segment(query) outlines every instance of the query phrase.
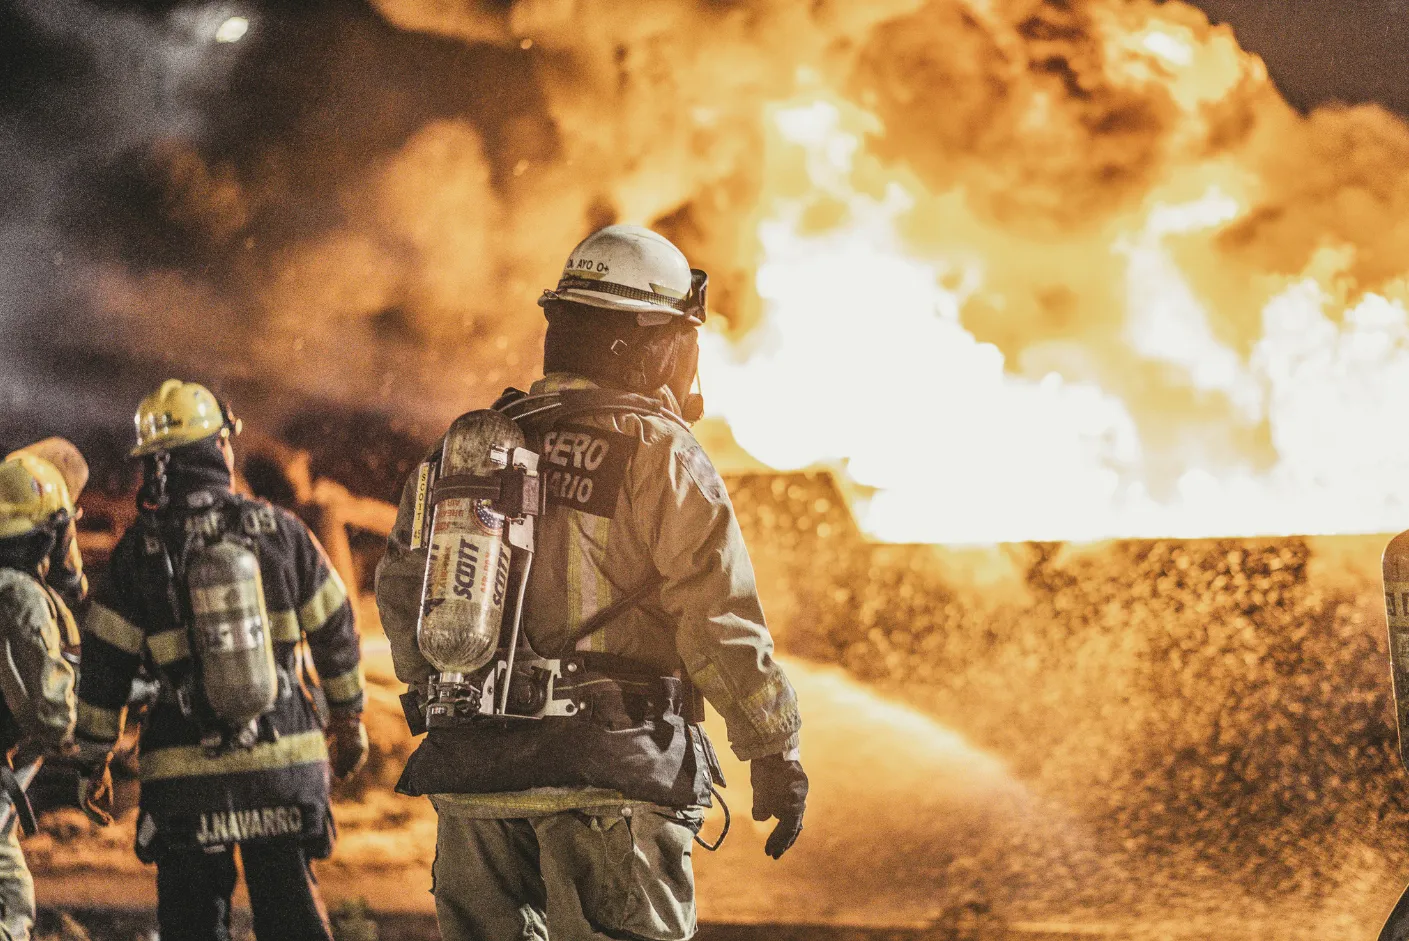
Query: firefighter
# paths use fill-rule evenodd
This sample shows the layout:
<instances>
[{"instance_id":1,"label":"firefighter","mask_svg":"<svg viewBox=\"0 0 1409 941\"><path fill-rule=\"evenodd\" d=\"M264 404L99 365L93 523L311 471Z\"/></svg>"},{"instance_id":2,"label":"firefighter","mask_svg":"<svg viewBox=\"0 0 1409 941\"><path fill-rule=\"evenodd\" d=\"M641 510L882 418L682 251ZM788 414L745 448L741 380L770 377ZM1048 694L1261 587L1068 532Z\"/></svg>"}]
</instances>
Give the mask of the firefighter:
<instances>
[{"instance_id":1,"label":"firefighter","mask_svg":"<svg viewBox=\"0 0 1409 941\"><path fill-rule=\"evenodd\" d=\"M87 597L88 583L76 537L76 524L82 515L82 509L75 508L55 540L45 580L50 587L56 590L72 612L76 612ZM24 455L38 458L53 466L63 478L70 498L75 507L89 478L89 468L81 453L71 442L59 437L51 437L28 446L7 456L7 460ZM78 640L76 629L71 636L64 637L65 645L76 652ZM66 626L73 626L70 618Z\"/></svg>"},{"instance_id":2,"label":"firefighter","mask_svg":"<svg viewBox=\"0 0 1409 941\"><path fill-rule=\"evenodd\" d=\"M144 463L137 522L119 539L83 624L83 665L78 691L77 743L85 774L79 801L95 821L111 822L111 778L106 765L124 724L124 704L142 666L159 679L160 693L144 719L140 739L141 794L136 832L137 857L156 864L159 931L163 938L228 939L238 846L259 941L331 937L308 861L330 855L334 835L329 806L329 774L341 779L356 771L369 747L360 716L365 698L358 638L346 589L312 534L290 513L232 492L233 437L241 427L228 408L200 384L169 380L138 406L134 456ZM304 657L305 644L322 682L313 689Z\"/></svg>"},{"instance_id":3,"label":"firefighter","mask_svg":"<svg viewBox=\"0 0 1409 941\"><path fill-rule=\"evenodd\" d=\"M441 717L408 762L397 790L430 796L439 818L433 885L441 933L450 941L576 938L591 930L614 938L687 939L695 933L696 913L691 853L712 789L724 781L702 725L704 698L722 714L735 755L751 762L755 820L777 819L765 851L780 858L801 832L807 785L799 754L800 718L794 690L775 660L746 548L725 486L683 420L698 418L696 328L705 320L705 279L666 238L638 226L614 225L592 234L574 249L557 287L539 300L548 318L543 377L525 394L510 389L494 406L522 429L528 449L535 451L546 501L523 594L517 661L539 657L517 687L541 718L511 721L479 715ZM441 536L439 516L428 538L428 520L449 490L425 487L441 448L408 480L377 580L377 599L398 677L410 687L412 730L424 715L426 697L452 695L462 674L438 672L417 638L429 539ZM521 552L506 592L506 615L496 658L462 685L508 675L516 585L526 569ZM463 543L452 590L474 574L464 557ZM555 674L552 692L533 684ZM441 601L426 602L427 622ZM490 511L478 523L499 525Z\"/></svg>"},{"instance_id":4,"label":"firefighter","mask_svg":"<svg viewBox=\"0 0 1409 941\"><path fill-rule=\"evenodd\" d=\"M65 478L50 462L30 454L17 452L0 464L0 633L8 655L0 658L0 747L5 751L0 776L19 820L32 828L32 816L11 764L22 739L30 739L36 750L58 755L71 751L75 714L73 669L63 656L63 638L74 636L73 617L60 594L45 582L57 548L70 533L75 510ZM21 941L29 938L35 915L34 885L20 848L17 826L11 825L0 836L0 938ZM65 544L61 557L69 555Z\"/></svg>"}]
</instances>

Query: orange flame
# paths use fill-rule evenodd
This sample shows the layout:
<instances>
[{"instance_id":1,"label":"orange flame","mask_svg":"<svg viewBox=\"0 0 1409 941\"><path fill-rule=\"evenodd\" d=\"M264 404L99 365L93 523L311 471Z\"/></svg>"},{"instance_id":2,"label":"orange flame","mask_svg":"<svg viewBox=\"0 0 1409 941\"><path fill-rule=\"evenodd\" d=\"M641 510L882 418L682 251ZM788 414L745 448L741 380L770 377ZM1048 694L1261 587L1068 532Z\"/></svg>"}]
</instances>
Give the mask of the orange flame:
<instances>
[{"instance_id":1,"label":"orange flame","mask_svg":"<svg viewBox=\"0 0 1409 941\"><path fill-rule=\"evenodd\" d=\"M763 252L755 283L766 308L763 325L739 340L715 332L705 339L702 370L710 406L748 453L778 470L832 464L872 495L856 506L863 527L885 540L966 543L1037 539L1377 532L1409 526L1409 503L1399 494L1409 474L1409 438L1393 433L1398 401L1409 401L1409 318L1402 297L1368 292L1348 296L1342 282L1355 251L1327 243L1304 273L1282 278L1262 277L1261 329L1242 347L1225 327L1240 320L1247 293L1216 289L1242 271L1224 244L1260 196L1263 182L1244 153L1173 160L1136 206L1096 232L1041 244L988 225L969 206L964 182L939 192L872 154L887 133L878 117L812 78L810 90L769 114L763 211L756 227ZM1220 402L1209 420L1231 428L1226 440L1204 434L1152 444L1122 390L1056 338L1012 362L968 325L974 309L1002 310L1011 285L1002 282L1020 253L1039 253L1079 284L1112 264L1122 283L1103 355L1155 377L1195 403ZM1206 134L1211 109L1244 81L1264 82L1260 61L1239 51L1230 34L1148 19L1132 26L1104 19L1107 72L1117 84L1163 83L1181 112L1172 139ZM1029 117L1035 136L1045 133L1040 100Z\"/></svg>"}]
</instances>

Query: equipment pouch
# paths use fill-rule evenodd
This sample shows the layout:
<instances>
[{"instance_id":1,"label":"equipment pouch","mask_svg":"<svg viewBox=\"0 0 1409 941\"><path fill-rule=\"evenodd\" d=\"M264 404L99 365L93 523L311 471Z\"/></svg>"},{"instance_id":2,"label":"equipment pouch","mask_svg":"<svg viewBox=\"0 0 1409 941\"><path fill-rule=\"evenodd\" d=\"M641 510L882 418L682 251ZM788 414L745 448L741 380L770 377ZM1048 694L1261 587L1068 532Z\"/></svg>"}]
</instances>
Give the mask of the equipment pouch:
<instances>
[{"instance_id":1,"label":"equipment pouch","mask_svg":"<svg viewBox=\"0 0 1409 941\"><path fill-rule=\"evenodd\" d=\"M694 724L689 726L691 733L699 737L705 755L706 763L712 782L719 787L728 787L722 771L722 766L710 739L701 725Z\"/></svg>"},{"instance_id":2,"label":"equipment pouch","mask_svg":"<svg viewBox=\"0 0 1409 941\"><path fill-rule=\"evenodd\" d=\"M407 724L413 737L423 734L427 731L426 720L420 695L414 688L406 691L399 698Z\"/></svg>"}]
</instances>

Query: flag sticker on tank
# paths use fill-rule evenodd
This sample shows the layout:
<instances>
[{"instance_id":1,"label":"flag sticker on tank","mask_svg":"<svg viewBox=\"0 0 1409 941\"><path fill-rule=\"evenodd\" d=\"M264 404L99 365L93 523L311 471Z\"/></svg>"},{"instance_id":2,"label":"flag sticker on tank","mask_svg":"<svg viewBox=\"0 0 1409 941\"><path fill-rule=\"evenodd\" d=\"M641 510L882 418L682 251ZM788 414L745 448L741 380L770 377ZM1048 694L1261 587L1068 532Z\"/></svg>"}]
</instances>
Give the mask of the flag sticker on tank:
<instances>
[{"instance_id":1,"label":"flag sticker on tank","mask_svg":"<svg viewBox=\"0 0 1409 941\"><path fill-rule=\"evenodd\" d=\"M566 507L609 519L615 514L618 497L625 481L626 471L639 439L612 430L569 425L563 425L545 434L541 455L547 466L543 473L549 505Z\"/></svg>"}]
</instances>

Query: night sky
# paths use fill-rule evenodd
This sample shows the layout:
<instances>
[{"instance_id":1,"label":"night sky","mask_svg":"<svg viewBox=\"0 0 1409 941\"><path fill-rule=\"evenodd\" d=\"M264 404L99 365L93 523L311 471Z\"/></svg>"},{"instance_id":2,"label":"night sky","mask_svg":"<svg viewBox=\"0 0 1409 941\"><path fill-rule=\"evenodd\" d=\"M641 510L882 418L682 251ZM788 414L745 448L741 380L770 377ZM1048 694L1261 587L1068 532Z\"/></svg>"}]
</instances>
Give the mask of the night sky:
<instances>
[{"instance_id":1,"label":"night sky","mask_svg":"<svg viewBox=\"0 0 1409 941\"><path fill-rule=\"evenodd\" d=\"M1231 24L1242 47L1262 56L1276 85L1290 102L1303 110L1332 100L1350 103L1377 102L1401 114L1409 115L1409 4L1401 0L1189 0L1216 21Z\"/></svg>"}]
</instances>

